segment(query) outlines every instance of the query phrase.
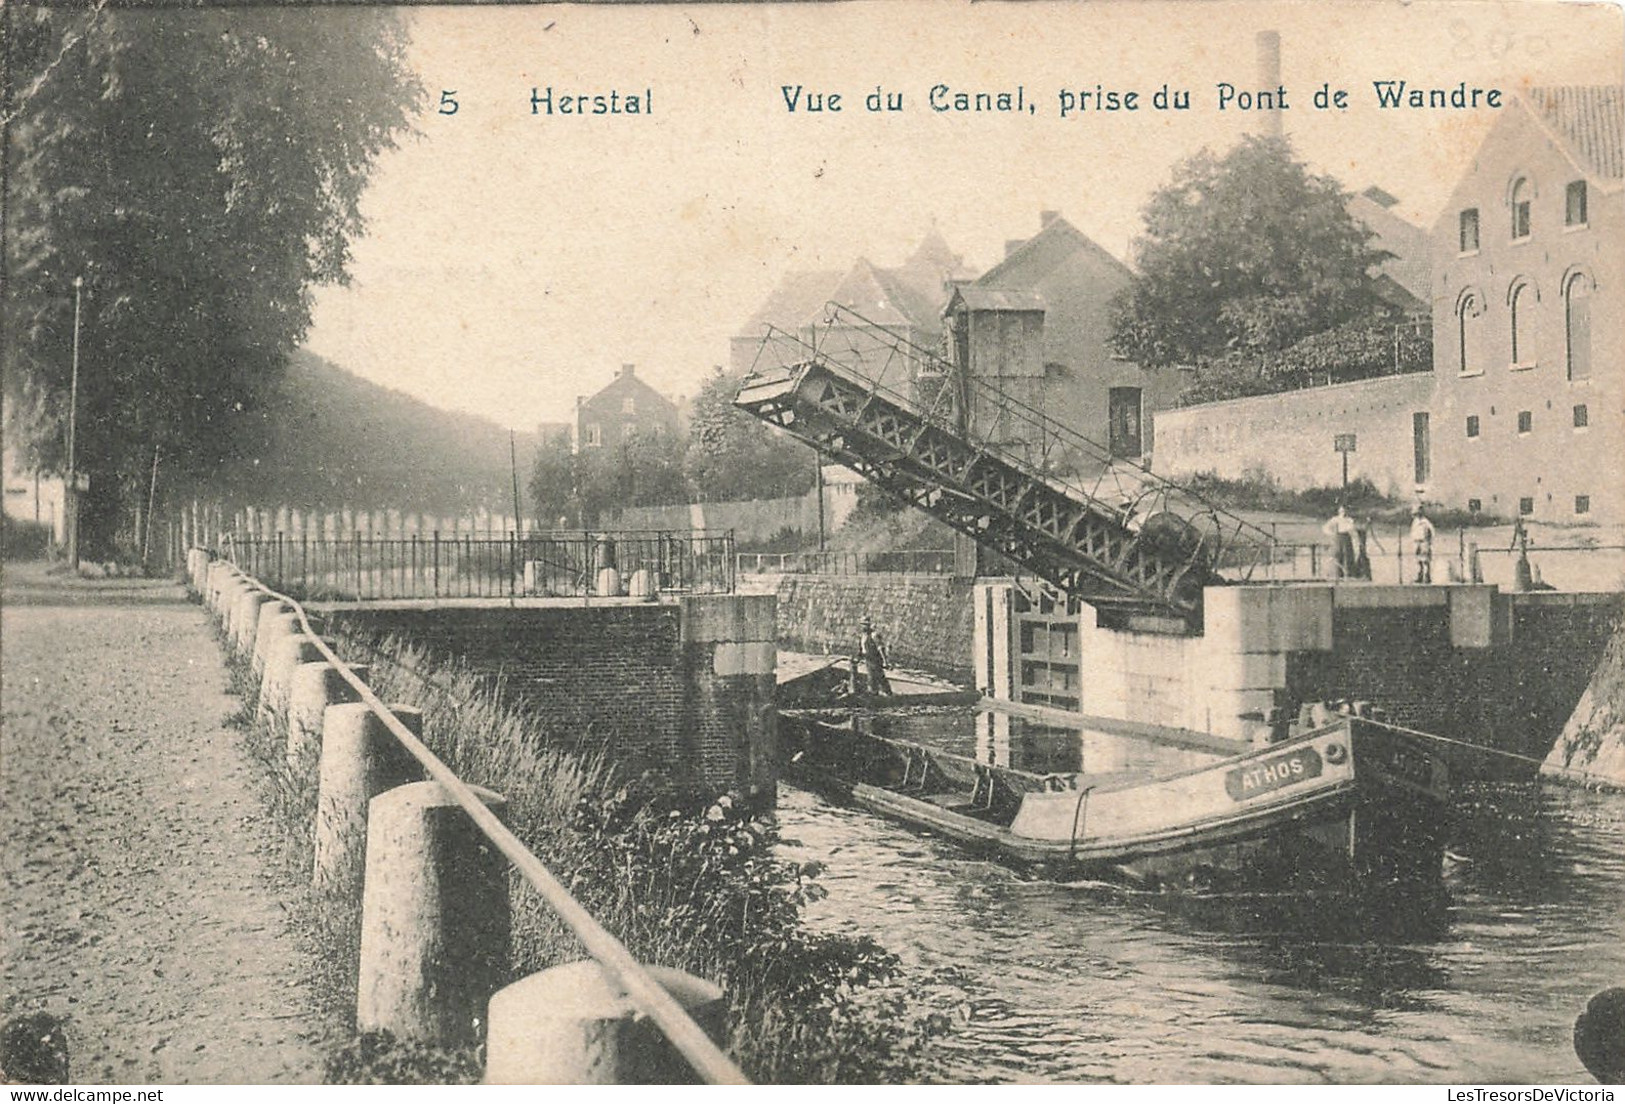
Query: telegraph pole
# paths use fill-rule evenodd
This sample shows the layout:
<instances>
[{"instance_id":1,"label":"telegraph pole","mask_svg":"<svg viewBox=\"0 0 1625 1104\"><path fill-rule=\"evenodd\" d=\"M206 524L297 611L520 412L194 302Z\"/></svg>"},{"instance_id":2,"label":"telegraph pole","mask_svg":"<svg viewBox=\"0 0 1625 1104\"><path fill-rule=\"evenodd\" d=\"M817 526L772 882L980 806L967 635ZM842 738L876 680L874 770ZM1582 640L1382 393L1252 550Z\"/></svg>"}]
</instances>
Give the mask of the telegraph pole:
<instances>
[{"instance_id":1,"label":"telegraph pole","mask_svg":"<svg viewBox=\"0 0 1625 1104\"><path fill-rule=\"evenodd\" d=\"M80 565L79 546L79 500L76 465L76 419L83 276L75 276L74 281L74 312L70 388L70 407L67 440L68 463L65 493L67 506L68 550L71 569L77 573Z\"/></svg>"}]
</instances>

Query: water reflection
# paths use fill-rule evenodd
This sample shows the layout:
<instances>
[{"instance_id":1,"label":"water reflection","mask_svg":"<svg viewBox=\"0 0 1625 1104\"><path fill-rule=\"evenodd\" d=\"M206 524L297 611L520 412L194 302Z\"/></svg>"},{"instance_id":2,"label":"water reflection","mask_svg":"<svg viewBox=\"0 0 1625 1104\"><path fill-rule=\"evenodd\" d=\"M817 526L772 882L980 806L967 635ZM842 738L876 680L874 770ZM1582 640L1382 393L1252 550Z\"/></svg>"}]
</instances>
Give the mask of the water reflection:
<instances>
[{"instance_id":1,"label":"water reflection","mask_svg":"<svg viewBox=\"0 0 1625 1104\"><path fill-rule=\"evenodd\" d=\"M1443 899L1371 902L1359 910L1302 899L1161 897L1090 883L1066 885L1025 879L1009 869L969 857L953 845L789 788L782 794L781 819L794 852L827 860L829 897L811 917L818 924L874 934L958 1011L943 1076L953 1081L1062 1081L1308 1083L1585 1081L1570 1044L1572 1022L1592 992L1625 980L1625 799L1527 785L1481 787L1461 795ZM1100 750L1044 732L1010 729L1009 754L1059 763L1060 748L1075 746L1085 762ZM967 719L962 732L973 748L982 736ZM1002 754L994 731L980 753Z\"/></svg>"}]
</instances>

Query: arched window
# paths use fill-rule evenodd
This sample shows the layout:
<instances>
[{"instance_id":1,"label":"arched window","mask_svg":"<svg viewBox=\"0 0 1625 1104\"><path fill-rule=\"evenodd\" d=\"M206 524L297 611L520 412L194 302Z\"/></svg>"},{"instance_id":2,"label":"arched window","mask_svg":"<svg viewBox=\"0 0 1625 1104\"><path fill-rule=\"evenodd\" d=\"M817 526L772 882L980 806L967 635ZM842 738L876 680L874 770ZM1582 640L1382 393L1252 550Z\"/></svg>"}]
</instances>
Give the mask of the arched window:
<instances>
[{"instance_id":1,"label":"arched window","mask_svg":"<svg viewBox=\"0 0 1625 1104\"><path fill-rule=\"evenodd\" d=\"M1463 375L1476 374L1483 371L1480 333L1484 311L1483 298L1475 291L1469 288L1459 296L1456 312L1457 332L1458 372Z\"/></svg>"},{"instance_id":2,"label":"arched window","mask_svg":"<svg viewBox=\"0 0 1625 1104\"><path fill-rule=\"evenodd\" d=\"M1531 201L1533 188L1527 178L1519 178L1513 185L1510 195L1511 221L1511 237L1515 240L1527 238L1531 232Z\"/></svg>"},{"instance_id":3,"label":"arched window","mask_svg":"<svg viewBox=\"0 0 1625 1104\"><path fill-rule=\"evenodd\" d=\"M1528 365L1536 362L1536 349L1534 334L1537 295L1533 285L1526 281L1517 281L1509 292L1511 359L1512 365Z\"/></svg>"},{"instance_id":4,"label":"arched window","mask_svg":"<svg viewBox=\"0 0 1625 1104\"><path fill-rule=\"evenodd\" d=\"M1581 271L1570 276L1564 285L1565 337L1568 379L1585 379L1591 376L1591 347L1589 305L1590 277Z\"/></svg>"}]
</instances>

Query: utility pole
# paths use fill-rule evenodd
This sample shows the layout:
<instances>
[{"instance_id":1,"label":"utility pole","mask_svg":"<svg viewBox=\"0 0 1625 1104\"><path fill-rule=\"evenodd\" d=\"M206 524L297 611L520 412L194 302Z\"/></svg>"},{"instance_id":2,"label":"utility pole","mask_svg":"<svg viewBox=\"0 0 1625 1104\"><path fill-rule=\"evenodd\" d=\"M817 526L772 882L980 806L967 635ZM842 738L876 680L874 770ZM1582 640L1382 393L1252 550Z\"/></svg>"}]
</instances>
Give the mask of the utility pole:
<instances>
[{"instance_id":1,"label":"utility pole","mask_svg":"<svg viewBox=\"0 0 1625 1104\"><path fill-rule=\"evenodd\" d=\"M818 506L818 548L821 553L826 547L825 487L823 469L822 456L815 452L816 490Z\"/></svg>"},{"instance_id":2,"label":"utility pole","mask_svg":"<svg viewBox=\"0 0 1625 1104\"><path fill-rule=\"evenodd\" d=\"M79 500L76 465L76 418L81 314L82 276L75 276L74 281L74 320L72 348L70 388L70 407L67 438L68 470L65 492L68 508L68 549L71 568L76 574L80 566L79 547Z\"/></svg>"},{"instance_id":3,"label":"utility pole","mask_svg":"<svg viewBox=\"0 0 1625 1104\"><path fill-rule=\"evenodd\" d=\"M515 436L515 431L510 428L510 453L515 529L518 534L523 534L523 525L520 507L519 487L517 476L517 466Z\"/></svg>"}]
</instances>

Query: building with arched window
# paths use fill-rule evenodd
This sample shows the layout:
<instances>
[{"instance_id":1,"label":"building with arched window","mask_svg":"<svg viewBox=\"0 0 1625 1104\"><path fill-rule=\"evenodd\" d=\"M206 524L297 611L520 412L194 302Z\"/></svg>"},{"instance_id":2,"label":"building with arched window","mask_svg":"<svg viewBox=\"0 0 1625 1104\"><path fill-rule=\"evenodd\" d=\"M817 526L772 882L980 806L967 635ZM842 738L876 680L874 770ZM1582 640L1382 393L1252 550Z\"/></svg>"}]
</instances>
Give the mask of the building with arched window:
<instances>
[{"instance_id":1,"label":"building with arched window","mask_svg":"<svg viewBox=\"0 0 1625 1104\"><path fill-rule=\"evenodd\" d=\"M1435 370L1428 498L1507 516L1519 514L1547 522L1625 522L1625 333L1625 190L1622 186L1622 112L1625 90L1612 85L1533 88L1507 106L1439 216L1433 231Z\"/></svg>"}]
</instances>

